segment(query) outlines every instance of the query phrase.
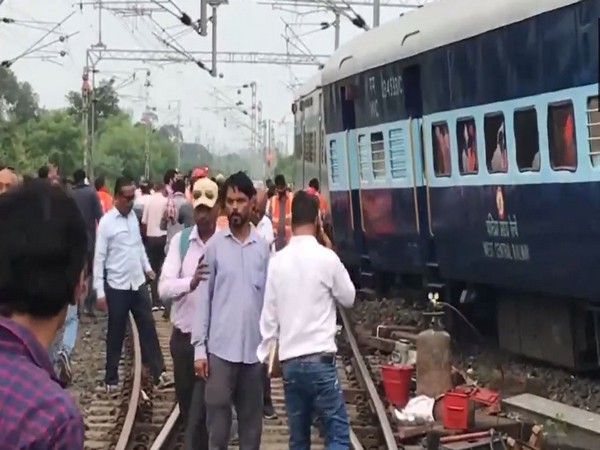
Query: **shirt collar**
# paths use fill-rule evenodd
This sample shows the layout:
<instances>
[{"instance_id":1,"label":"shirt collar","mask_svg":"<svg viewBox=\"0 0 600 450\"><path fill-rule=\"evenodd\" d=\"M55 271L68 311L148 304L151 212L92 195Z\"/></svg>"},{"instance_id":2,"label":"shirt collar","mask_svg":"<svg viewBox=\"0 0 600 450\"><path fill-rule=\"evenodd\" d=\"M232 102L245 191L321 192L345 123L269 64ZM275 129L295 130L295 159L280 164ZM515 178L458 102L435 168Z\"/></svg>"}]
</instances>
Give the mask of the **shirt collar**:
<instances>
[{"instance_id":1,"label":"shirt collar","mask_svg":"<svg viewBox=\"0 0 600 450\"><path fill-rule=\"evenodd\" d=\"M245 245L258 242L259 236L256 230L256 227L251 224L250 231L250 233L248 239L243 245ZM233 235L229 226L223 228L223 232L225 236L232 238L234 241L238 242L236 238Z\"/></svg>"},{"instance_id":2,"label":"shirt collar","mask_svg":"<svg viewBox=\"0 0 600 450\"><path fill-rule=\"evenodd\" d=\"M310 242L314 242L318 243L315 236L309 235L296 235L295 237L293 234L290 240L290 244L295 243Z\"/></svg>"},{"instance_id":3,"label":"shirt collar","mask_svg":"<svg viewBox=\"0 0 600 450\"><path fill-rule=\"evenodd\" d=\"M20 343L29 355L32 362L39 367L48 372L52 379L63 386L56 375L50 361L48 353L34 336L28 329L9 319L1 317L0 320L0 330L12 335L13 339Z\"/></svg>"}]
</instances>

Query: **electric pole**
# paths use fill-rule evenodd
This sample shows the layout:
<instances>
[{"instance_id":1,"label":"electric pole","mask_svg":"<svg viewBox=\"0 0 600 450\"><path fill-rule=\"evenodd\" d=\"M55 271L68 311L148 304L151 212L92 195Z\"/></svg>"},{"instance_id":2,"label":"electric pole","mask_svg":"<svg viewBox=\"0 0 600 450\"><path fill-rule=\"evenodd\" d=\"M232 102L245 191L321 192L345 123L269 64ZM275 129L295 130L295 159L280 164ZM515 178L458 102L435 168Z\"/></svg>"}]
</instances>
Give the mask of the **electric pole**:
<instances>
[{"instance_id":1,"label":"electric pole","mask_svg":"<svg viewBox=\"0 0 600 450\"><path fill-rule=\"evenodd\" d=\"M89 172L89 164L88 159L90 134L89 113L89 97L90 93L89 76L89 69L86 67L83 72L82 77L81 95L82 101L82 123L84 130L83 161L84 170L88 176L92 176Z\"/></svg>"},{"instance_id":2,"label":"electric pole","mask_svg":"<svg viewBox=\"0 0 600 450\"><path fill-rule=\"evenodd\" d=\"M181 101L178 102L177 125L177 168L181 167L182 140L181 123Z\"/></svg>"},{"instance_id":3,"label":"electric pole","mask_svg":"<svg viewBox=\"0 0 600 450\"><path fill-rule=\"evenodd\" d=\"M144 115L145 129L145 165L144 172L146 180L149 180L150 176L150 143L151 121L151 117L149 103L149 94L151 85L150 78L150 71L146 71L146 80L144 84L145 90L145 111Z\"/></svg>"}]
</instances>

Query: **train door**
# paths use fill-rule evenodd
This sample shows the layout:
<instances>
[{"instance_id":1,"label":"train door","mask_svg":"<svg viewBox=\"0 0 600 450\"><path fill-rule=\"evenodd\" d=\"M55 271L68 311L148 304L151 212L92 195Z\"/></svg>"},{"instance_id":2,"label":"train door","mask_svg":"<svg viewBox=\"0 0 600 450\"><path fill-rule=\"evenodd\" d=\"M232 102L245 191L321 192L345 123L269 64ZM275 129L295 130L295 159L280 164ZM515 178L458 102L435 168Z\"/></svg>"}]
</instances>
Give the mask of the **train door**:
<instances>
[{"instance_id":1,"label":"train door","mask_svg":"<svg viewBox=\"0 0 600 450\"><path fill-rule=\"evenodd\" d=\"M420 65L407 66L403 71L403 84L405 108L410 119L411 147L412 156L414 163L414 180L417 191L417 212L419 216L420 230L419 240L423 265L435 265L437 270L435 251L433 243L433 237L428 182L425 168L427 155L423 138L423 107Z\"/></svg>"},{"instance_id":2,"label":"train door","mask_svg":"<svg viewBox=\"0 0 600 450\"><path fill-rule=\"evenodd\" d=\"M358 152L356 146L356 121L354 99L354 86L343 86L340 88L341 98L343 127L345 131L344 142L345 154L347 161L349 187L351 224L354 249L358 257L367 254L365 241L362 226L362 213L360 205L359 170L360 164L358 158Z\"/></svg>"}]
</instances>

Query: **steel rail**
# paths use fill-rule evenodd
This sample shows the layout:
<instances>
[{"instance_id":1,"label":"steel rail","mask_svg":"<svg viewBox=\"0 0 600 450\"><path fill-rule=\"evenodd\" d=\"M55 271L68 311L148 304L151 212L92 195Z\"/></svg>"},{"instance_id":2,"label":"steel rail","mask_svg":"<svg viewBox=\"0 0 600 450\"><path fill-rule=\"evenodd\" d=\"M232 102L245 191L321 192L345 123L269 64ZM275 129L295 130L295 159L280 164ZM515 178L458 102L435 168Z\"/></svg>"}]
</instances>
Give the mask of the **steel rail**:
<instances>
[{"instance_id":1,"label":"steel rail","mask_svg":"<svg viewBox=\"0 0 600 450\"><path fill-rule=\"evenodd\" d=\"M177 423L179 419L180 415L179 405L176 404L172 412L163 427L154 441L151 446L149 450L162 450L171 437L174 430L177 429Z\"/></svg>"},{"instance_id":2,"label":"steel rail","mask_svg":"<svg viewBox=\"0 0 600 450\"><path fill-rule=\"evenodd\" d=\"M344 330L349 342L353 355L366 388L369 395L369 399L373 406L384 437L386 448L389 450L398 450L398 446L384 406L362 356L358 347L356 339L352 332L351 325L346 313L342 308L338 308L339 313L343 323Z\"/></svg>"},{"instance_id":3,"label":"steel rail","mask_svg":"<svg viewBox=\"0 0 600 450\"><path fill-rule=\"evenodd\" d=\"M140 398L142 377L142 363L140 339L137 327L133 316L130 312L129 318L131 329L131 335L133 351L134 352L133 359L134 369L133 384L130 396L127 413L116 445L114 450L126 450L128 445L134 428L137 411Z\"/></svg>"}]
</instances>

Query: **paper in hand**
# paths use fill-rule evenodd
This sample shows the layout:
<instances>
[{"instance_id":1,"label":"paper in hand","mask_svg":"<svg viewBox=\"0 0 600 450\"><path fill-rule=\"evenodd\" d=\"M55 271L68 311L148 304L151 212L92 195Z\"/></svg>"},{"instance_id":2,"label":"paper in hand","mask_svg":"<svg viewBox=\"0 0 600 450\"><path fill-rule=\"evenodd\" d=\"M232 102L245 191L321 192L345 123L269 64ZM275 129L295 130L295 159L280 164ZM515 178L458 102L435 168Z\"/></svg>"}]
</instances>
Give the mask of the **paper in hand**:
<instances>
[{"instance_id":1,"label":"paper in hand","mask_svg":"<svg viewBox=\"0 0 600 450\"><path fill-rule=\"evenodd\" d=\"M279 360L278 355L278 342L274 340L269 342L268 370L269 378L277 378L281 377L281 369Z\"/></svg>"}]
</instances>

